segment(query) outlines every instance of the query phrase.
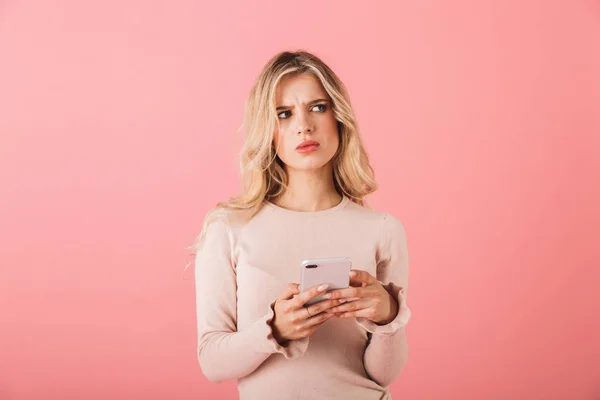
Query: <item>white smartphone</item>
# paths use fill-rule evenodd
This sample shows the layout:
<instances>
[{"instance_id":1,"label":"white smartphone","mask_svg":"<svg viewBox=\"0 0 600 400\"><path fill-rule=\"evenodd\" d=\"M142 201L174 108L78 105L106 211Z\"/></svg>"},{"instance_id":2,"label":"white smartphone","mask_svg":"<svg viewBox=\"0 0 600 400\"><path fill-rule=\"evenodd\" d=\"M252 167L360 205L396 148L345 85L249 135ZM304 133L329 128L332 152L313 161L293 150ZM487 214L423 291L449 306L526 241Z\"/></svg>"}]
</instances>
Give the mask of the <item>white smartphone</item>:
<instances>
[{"instance_id":1,"label":"white smartphone","mask_svg":"<svg viewBox=\"0 0 600 400\"><path fill-rule=\"evenodd\" d=\"M339 289L348 288L350 280L349 274L352 264L350 258L344 257L338 258L307 259L302 262L302 268L300 290L302 292L315 286L323 284L329 284L327 291L335 289ZM321 294L305 303L305 305L310 305L318 302L324 300Z\"/></svg>"}]
</instances>

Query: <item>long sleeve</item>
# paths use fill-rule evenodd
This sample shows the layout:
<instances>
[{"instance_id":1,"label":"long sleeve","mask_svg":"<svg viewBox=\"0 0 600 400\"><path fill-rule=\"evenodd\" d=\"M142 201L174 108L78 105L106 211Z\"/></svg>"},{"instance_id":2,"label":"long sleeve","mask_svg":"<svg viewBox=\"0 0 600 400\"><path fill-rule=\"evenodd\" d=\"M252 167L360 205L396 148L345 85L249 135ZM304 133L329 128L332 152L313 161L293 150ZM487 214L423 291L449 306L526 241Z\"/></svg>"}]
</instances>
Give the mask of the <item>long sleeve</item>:
<instances>
[{"instance_id":1,"label":"long sleeve","mask_svg":"<svg viewBox=\"0 0 600 400\"><path fill-rule=\"evenodd\" d=\"M399 376L407 361L408 353L408 346L406 336L406 326L411 316L411 312L406 303L408 282L408 255L405 230L401 222L389 214L384 214L383 237L380 250L380 257L377 267L377 278L397 301L399 306L397 315L393 321L385 325L378 325L365 318L357 318L357 323L369 332L370 340L364 355L364 365L369 377L382 386L387 387Z\"/></svg>"},{"instance_id":2,"label":"long sleeve","mask_svg":"<svg viewBox=\"0 0 600 400\"><path fill-rule=\"evenodd\" d=\"M279 353L290 359L301 356L309 345L307 340L292 341L285 347L280 346L273 336L271 325L274 314L274 300L265 310L264 316L243 330L237 332L237 296L236 267L234 257L232 232L225 218L219 218L208 226L201 249L196 256L195 267L196 301L198 336L198 358L203 373L210 381L217 382L241 378L253 372L272 354Z\"/></svg>"}]
</instances>

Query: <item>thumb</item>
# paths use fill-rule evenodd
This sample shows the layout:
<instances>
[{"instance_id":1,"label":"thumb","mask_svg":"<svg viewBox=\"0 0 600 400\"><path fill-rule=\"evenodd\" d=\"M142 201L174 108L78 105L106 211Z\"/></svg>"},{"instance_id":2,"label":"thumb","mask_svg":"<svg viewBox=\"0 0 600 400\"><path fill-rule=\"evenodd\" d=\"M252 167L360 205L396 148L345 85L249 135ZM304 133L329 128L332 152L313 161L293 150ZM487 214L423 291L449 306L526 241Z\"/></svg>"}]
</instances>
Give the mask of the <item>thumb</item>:
<instances>
[{"instance_id":1,"label":"thumb","mask_svg":"<svg viewBox=\"0 0 600 400\"><path fill-rule=\"evenodd\" d=\"M278 299L283 300L288 300L292 298L295 295L300 293L299 288L299 284L293 283L288 283L287 285L281 293Z\"/></svg>"}]
</instances>

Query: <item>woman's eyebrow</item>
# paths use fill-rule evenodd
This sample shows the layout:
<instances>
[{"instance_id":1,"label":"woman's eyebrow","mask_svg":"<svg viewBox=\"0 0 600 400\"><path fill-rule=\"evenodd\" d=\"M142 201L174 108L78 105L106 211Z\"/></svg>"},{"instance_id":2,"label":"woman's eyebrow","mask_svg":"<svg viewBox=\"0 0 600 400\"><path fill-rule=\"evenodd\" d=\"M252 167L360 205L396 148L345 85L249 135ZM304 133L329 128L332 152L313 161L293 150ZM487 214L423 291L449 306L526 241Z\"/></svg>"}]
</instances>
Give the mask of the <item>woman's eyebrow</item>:
<instances>
[{"instance_id":1,"label":"woman's eyebrow","mask_svg":"<svg viewBox=\"0 0 600 400\"><path fill-rule=\"evenodd\" d=\"M322 102L328 102L328 99L323 98L319 98L311 101L307 103L307 105L311 105L315 103ZM281 105L283 106L279 106L275 109L278 111L281 109L286 109L293 108L293 106L289 106Z\"/></svg>"}]
</instances>

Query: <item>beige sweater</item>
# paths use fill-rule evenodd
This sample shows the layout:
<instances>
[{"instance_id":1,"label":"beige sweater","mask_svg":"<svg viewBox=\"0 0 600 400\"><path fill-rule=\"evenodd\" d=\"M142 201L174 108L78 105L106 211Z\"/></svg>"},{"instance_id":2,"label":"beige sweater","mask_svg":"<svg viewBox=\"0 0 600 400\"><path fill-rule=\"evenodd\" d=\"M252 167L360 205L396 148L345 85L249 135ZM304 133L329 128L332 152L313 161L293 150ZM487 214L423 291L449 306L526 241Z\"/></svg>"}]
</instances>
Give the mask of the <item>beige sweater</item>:
<instances>
[{"instance_id":1,"label":"beige sweater","mask_svg":"<svg viewBox=\"0 0 600 400\"><path fill-rule=\"evenodd\" d=\"M287 210L268 202L248 222L242 212L227 212L208 227L201 251L196 256L196 286L199 362L204 375L213 382L237 379L240 400L358 399L362 400L391 398L387 387L398 377L406 362L408 349L405 328L411 314L406 302L408 275L408 260L405 231L401 222L389 214L376 212L354 203L345 196L340 204L330 209L314 212L302 212ZM284 348L273 338L271 325L274 302L287 283L300 283L301 263L306 258L349 257L352 261L352 268L365 270L377 278L400 304L398 316L389 324L380 326L364 318L348 319L333 318L322 325L311 337L292 341Z\"/></svg>"}]
</instances>

